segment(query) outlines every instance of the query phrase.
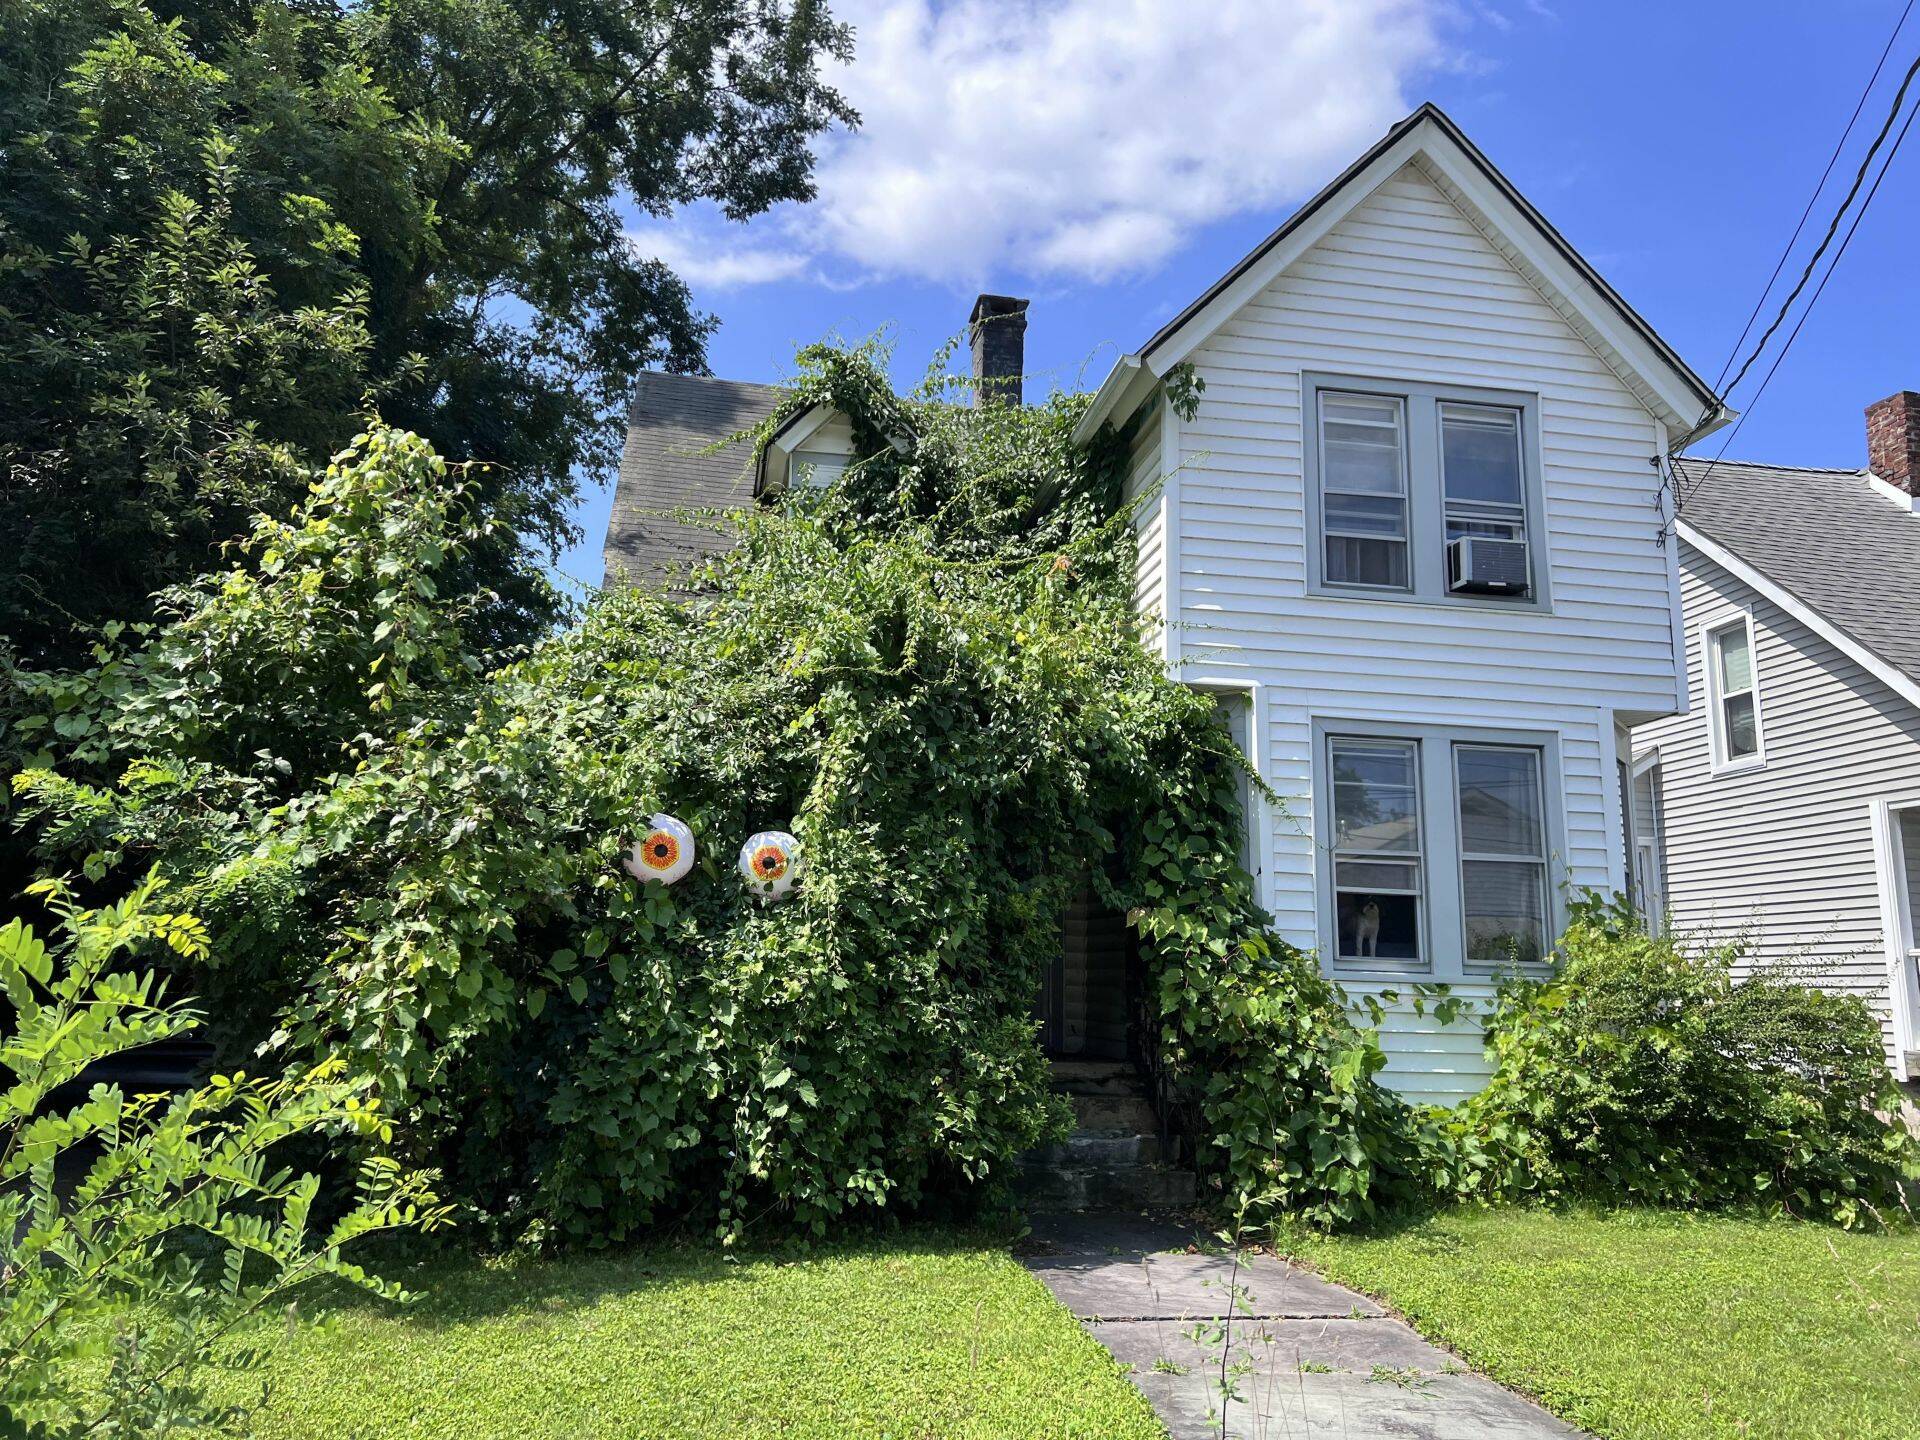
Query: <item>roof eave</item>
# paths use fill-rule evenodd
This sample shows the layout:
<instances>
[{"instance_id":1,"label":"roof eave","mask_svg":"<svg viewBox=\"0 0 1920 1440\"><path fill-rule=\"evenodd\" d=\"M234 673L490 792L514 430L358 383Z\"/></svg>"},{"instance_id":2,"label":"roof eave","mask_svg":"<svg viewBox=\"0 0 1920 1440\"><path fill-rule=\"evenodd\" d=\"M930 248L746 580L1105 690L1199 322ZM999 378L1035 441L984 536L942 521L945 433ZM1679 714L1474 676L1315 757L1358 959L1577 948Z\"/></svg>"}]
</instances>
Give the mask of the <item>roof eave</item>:
<instances>
[{"instance_id":1,"label":"roof eave","mask_svg":"<svg viewBox=\"0 0 1920 1440\"><path fill-rule=\"evenodd\" d=\"M1428 102L1401 121L1157 333L1139 351L1142 362L1158 377L1177 365L1383 181L1415 158L1425 156L1463 192L1452 197L1480 210L1542 273L1538 279L1560 294L1595 333L1584 336L1611 368L1627 370L1642 383L1628 388L1673 431L1697 439L1726 422L1727 412L1717 396L1437 107ZM1530 229L1539 243L1523 243Z\"/></svg>"}]
</instances>

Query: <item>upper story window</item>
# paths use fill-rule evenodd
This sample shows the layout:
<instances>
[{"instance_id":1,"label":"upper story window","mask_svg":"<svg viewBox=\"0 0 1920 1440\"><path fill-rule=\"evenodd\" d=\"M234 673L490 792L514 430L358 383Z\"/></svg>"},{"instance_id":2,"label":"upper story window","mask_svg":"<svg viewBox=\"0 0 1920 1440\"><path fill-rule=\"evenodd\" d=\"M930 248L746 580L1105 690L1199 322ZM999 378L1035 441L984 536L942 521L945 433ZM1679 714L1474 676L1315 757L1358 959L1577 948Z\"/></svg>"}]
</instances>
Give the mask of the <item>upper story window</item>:
<instances>
[{"instance_id":1,"label":"upper story window","mask_svg":"<svg viewBox=\"0 0 1920 1440\"><path fill-rule=\"evenodd\" d=\"M1752 622L1750 614L1707 629L1704 636L1704 660L1707 670L1714 767L1720 770L1751 767L1763 763L1764 756L1757 671L1755 663Z\"/></svg>"},{"instance_id":2,"label":"upper story window","mask_svg":"<svg viewBox=\"0 0 1920 1440\"><path fill-rule=\"evenodd\" d=\"M1313 424L1308 437L1309 509L1318 531L1311 576L1315 588L1330 594L1372 594L1419 601L1547 609L1543 503L1537 460L1537 402L1530 396L1445 386L1308 377Z\"/></svg>"},{"instance_id":3,"label":"upper story window","mask_svg":"<svg viewBox=\"0 0 1920 1440\"><path fill-rule=\"evenodd\" d=\"M1396 398L1324 391L1320 397L1321 485L1326 577L1329 583L1406 590L1410 584L1409 547L1410 523L1403 402Z\"/></svg>"},{"instance_id":4,"label":"upper story window","mask_svg":"<svg viewBox=\"0 0 1920 1440\"><path fill-rule=\"evenodd\" d=\"M849 457L845 455L802 450L794 452L791 462L792 483L798 486L822 489L827 488L838 482L848 467Z\"/></svg>"}]
</instances>

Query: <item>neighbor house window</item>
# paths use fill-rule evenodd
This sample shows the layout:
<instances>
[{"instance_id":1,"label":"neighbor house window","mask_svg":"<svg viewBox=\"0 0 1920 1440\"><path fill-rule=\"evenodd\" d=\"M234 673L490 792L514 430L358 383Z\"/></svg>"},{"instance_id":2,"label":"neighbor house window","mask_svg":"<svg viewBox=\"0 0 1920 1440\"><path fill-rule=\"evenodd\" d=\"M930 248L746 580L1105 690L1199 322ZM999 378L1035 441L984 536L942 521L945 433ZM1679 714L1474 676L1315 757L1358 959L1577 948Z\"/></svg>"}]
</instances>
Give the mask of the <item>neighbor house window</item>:
<instances>
[{"instance_id":1,"label":"neighbor house window","mask_svg":"<svg viewBox=\"0 0 1920 1440\"><path fill-rule=\"evenodd\" d=\"M792 483L798 486L817 488L826 488L836 483L844 474L848 465L848 456L821 452L795 451L791 461Z\"/></svg>"},{"instance_id":2,"label":"neighbor house window","mask_svg":"<svg viewBox=\"0 0 1920 1440\"><path fill-rule=\"evenodd\" d=\"M1333 825L1332 844L1333 898L1338 958L1347 961L1419 964L1423 953L1422 835L1418 745L1411 741L1334 737L1329 740Z\"/></svg>"},{"instance_id":3,"label":"neighbor house window","mask_svg":"<svg viewBox=\"0 0 1920 1440\"><path fill-rule=\"evenodd\" d=\"M1445 538L1449 541L1469 537L1522 541L1526 539L1525 479L1520 411L1514 409L1444 402L1439 405Z\"/></svg>"},{"instance_id":4,"label":"neighbor house window","mask_svg":"<svg viewBox=\"0 0 1920 1440\"><path fill-rule=\"evenodd\" d=\"M1453 747L1459 826L1461 886L1466 962L1471 966L1530 964L1544 960L1550 944L1545 809L1540 750L1531 747L1461 744Z\"/></svg>"},{"instance_id":5,"label":"neighbor house window","mask_svg":"<svg viewBox=\"0 0 1920 1440\"><path fill-rule=\"evenodd\" d=\"M1763 753L1751 617L1744 616L1707 631L1705 659L1710 680L1715 759L1721 767L1758 763Z\"/></svg>"},{"instance_id":6,"label":"neighbor house window","mask_svg":"<svg viewBox=\"0 0 1920 1440\"><path fill-rule=\"evenodd\" d=\"M1410 584L1409 545L1410 523L1403 402L1396 398L1327 391L1319 396L1320 495L1324 537L1324 572L1327 583L1405 590Z\"/></svg>"},{"instance_id":7,"label":"neighbor house window","mask_svg":"<svg viewBox=\"0 0 1920 1440\"><path fill-rule=\"evenodd\" d=\"M1309 586L1326 592L1453 604L1545 609L1548 604L1544 493L1538 458L1538 398L1522 393L1473 386L1306 375L1304 457L1310 526L1317 527L1317 547L1309 559Z\"/></svg>"},{"instance_id":8,"label":"neighbor house window","mask_svg":"<svg viewBox=\"0 0 1920 1440\"><path fill-rule=\"evenodd\" d=\"M1904 871L1908 921L1907 937L1909 958L1920 958L1920 807L1903 809L1897 812L1899 846Z\"/></svg>"}]
</instances>

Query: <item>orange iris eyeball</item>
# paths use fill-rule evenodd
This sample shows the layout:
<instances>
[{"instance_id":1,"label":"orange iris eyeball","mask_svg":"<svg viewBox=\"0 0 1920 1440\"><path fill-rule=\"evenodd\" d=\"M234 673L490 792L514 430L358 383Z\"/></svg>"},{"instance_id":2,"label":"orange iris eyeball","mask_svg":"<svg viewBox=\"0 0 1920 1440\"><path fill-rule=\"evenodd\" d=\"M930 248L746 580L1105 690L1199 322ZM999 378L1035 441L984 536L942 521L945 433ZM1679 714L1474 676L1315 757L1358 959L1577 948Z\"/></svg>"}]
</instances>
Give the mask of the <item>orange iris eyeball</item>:
<instances>
[{"instance_id":1,"label":"orange iris eyeball","mask_svg":"<svg viewBox=\"0 0 1920 1440\"><path fill-rule=\"evenodd\" d=\"M624 868L638 880L672 884L685 877L695 860L696 848L690 828L677 818L658 813L649 820L649 830L641 836L624 859Z\"/></svg>"},{"instance_id":2,"label":"orange iris eyeball","mask_svg":"<svg viewBox=\"0 0 1920 1440\"><path fill-rule=\"evenodd\" d=\"M751 835L740 850L738 868L751 893L764 902L776 900L787 894L798 880L804 868L798 840L786 832L770 831Z\"/></svg>"}]
</instances>

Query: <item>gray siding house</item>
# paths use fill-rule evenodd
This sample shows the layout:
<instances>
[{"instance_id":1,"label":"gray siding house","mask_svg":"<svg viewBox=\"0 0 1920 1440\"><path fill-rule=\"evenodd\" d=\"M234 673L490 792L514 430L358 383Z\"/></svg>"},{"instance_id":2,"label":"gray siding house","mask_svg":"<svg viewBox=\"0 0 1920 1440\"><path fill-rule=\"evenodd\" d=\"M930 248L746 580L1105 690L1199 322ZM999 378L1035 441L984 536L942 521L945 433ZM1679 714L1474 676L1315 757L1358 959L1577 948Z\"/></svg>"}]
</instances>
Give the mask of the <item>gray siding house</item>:
<instances>
[{"instance_id":1,"label":"gray siding house","mask_svg":"<svg viewBox=\"0 0 1920 1440\"><path fill-rule=\"evenodd\" d=\"M1628 784L1634 875L1644 908L1664 912L1675 930L1703 938L1745 938L1753 963L1791 966L1825 987L1861 995L1882 1019L1890 1067L1904 1081L1920 1074L1920 624L1920 395L1904 392L1869 408L1869 469L1820 469L1682 461L1676 475L1682 495L1677 531L1689 697L1683 713L1636 728Z\"/></svg>"}]
</instances>

